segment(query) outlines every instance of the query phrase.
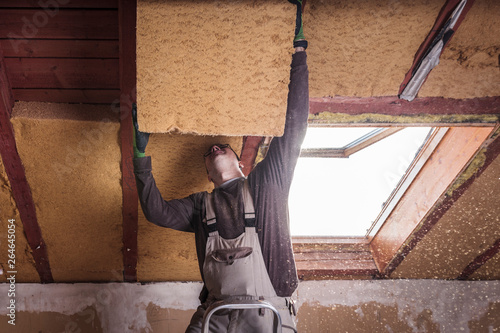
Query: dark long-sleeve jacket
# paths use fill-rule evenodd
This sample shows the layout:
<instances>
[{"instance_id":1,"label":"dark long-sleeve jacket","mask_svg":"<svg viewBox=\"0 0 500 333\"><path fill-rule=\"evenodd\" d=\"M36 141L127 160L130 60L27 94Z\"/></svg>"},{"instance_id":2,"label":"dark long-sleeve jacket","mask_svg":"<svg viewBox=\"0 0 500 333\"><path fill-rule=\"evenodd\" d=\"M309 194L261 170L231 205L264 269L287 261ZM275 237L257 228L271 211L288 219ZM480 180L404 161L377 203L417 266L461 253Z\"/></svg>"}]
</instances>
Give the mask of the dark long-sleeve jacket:
<instances>
[{"instance_id":1,"label":"dark long-sleeve jacket","mask_svg":"<svg viewBox=\"0 0 500 333\"><path fill-rule=\"evenodd\" d=\"M300 147L306 131L309 104L308 87L308 72L305 52L296 52L292 58L286 119L284 135L273 139L265 159L257 165L247 177L254 202L256 213L256 227L266 267L273 285L278 296L285 297L291 296L298 285L298 281L290 236L288 212L288 197L295 166L300 153ZM139 196L143 212L149 221L158 225L182 231L195 233L196 246L200 270L203 279L203 267L208 230L202 221L205 213L204 200L206 192L195 193L185 198L165 201L157 188L153 177L150 157L133 159ZM214 189L213 194L219 232L222 237L231 239L239 236L244 230L242 189L243 177ZM207 296L205 287L199 299L204 302Z\"/></svg>"}]
</instances>

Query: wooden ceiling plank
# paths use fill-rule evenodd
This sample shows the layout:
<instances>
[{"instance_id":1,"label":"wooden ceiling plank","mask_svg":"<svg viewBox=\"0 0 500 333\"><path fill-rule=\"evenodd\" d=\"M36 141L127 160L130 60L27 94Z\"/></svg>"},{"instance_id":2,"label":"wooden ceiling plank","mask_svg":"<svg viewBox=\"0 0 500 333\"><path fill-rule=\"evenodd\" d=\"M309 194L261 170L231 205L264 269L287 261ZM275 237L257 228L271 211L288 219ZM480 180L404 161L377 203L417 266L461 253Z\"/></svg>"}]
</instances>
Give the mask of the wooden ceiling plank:
<instances>
[{"instance_id":1,"label":"wooden ceiling plank","mask_svg":"<svg viewBox=\"0 0 500 333\"><path fill-rule=\"evenodd\" d=\"M83 8L118 9L118 0L73 0L69 1L53 0L18 0L14 1L10 0L0 0L0 8Z\"/></svg>"},{"instance_id":2,"label":"wooden ceiling plank","mask_svg":"<svg viewBox=\"0 0 500 333\"><path fill-rule=\"evenodd\" d=\"M409 116L416 116L424 114L431 115L495 115L500 114L500 96L465 99L456 99L437 97L431 97L417 98L410 102L404 100L400 100L397 96L385 96L381 97L310 97L310 108L309 112L314 115L322 112L341 113L350 115L375 114L396 116L400 115Z\"/></svg>"},{"instance_id":3,"label":"wooden ceiling plank","mask_svg":"<svg viewBox=\"0 0 500 333\"><path fill-rule=\"evenodd\" d=\"M53 282L46 245L43 239L40 227L37 220L36 211L30 187L26 177L24 167L17 150L13 129L10 120L10 116L12 112L12 99L8 97L11 95L6 73L6 66L1 53L0 54L0 142L0 152L11 187L13 197L16 203L27 240L30 246L37 271L43 284Z\"/></svg>"},{"instance_id":4,"label":"wooden ceiling plank","mask_svg":"<svg viewBox=\"0 0 500 333\"><path fill-rule=\"evenodd\" d=\"M475 272L489 260L495 256L496 254L500 252L500 239L497 239L494 244L480 255L475 258L463 271L457 278L459 280L466 280Z\"/></svg>"},{"instance_id":5,"label":"wooden ceiling plank","mask_svg":"<svg viewBox=\"0 0 500 333\"><path fill-rule=\"evenodd\" d=\"M36 58L81 58L118 59L119 55L119 45L118 40L63 40L57 39L53 40L49 39L28 39L24 42L19 44L14 40L5 39L0 41L0 48L3 49L5 58L9 58L13 57L17 58L21 57Z\"/></svg>"},{"instance_id":6,"label":"wooden ceiling plank","mask_svg":"<svg viewBox=\"0 0 500 333\"><path fill-rule=\"evenodd\" d=\"M120 24L119 28L120 40L120 88L121 92L120 99L120 120L121 124L120 133L122 160L121 158L122 172L123 220L123 251L124 281L129 282L137 282L137 269L138 247L137 242L138 220L138 196L133 167L133 152L132 147L133 131L131 114L132 108L132 104L136 102L136 12L137 4L136 0L119 0L119 20Z\"/></svg>"},{"instance_id":7,"label":"wooden ceiling plank","mask_svg":"<svg viewBox=\"0 0 500 333\"><path fill-rule=\"evenodd\" d=\"M64 59L50 58L46 59L36 58L6 58L7 72L12 88L52 88L75 89L119 89L119 59Z\"/></svg>"},{"instance_id":8,"label":"wooden ceiling plank","mask_svg":"<svg viewBox=\"0 0 500 333\"><path fill-rule=\"evenodd\" d=\"M110 105L119 100L120 93L120 89L101 90L103 89L13 89L14 99L19 101L40 102L63 103L73 103L96 104L106 104Z\"/></svg>"},{"instance_id":9,"label":"wooden ceiling plank","mask_svg":"<svg viewBox=\"0 0 500 333\"><path fill-rule=\"evenodd\" d=\"M24 9L2 9L0 12L0 37L14 40L13 46L16 51L29 39L118 39L118 16L116 10L60 10L56 12L52 12L48 10Z\"/></svg>"},{"instance_id":10,"label":"wooden ceiling plank","mask_svg":"<svg viewBox=\"0 0 500 333\"><path fill-rule=\"evenodd\" d=\"M375 278L379 276L378 270L372 260L358 260L354 265L352 260L339 260L337 261L312 262L297 262L297 273L300 280L310 280L330 278L339 278L362 277L369 279Z\"/></svg>"},{"instance_id":11,"label":"wooden ceiling plank","mask_svg":"<svg viewBox=\"0 0 500 333\"><path fill-rule=\"evenodd\" d=\"M438 15L434 25L429 33L416 52L413 63L409 70L406 74L400 86L398 94L399 96L401 94L411 79L415 71L426 54L433 41L439 33L454 10L461 0L447 0L441 9L440 13ZM474 3L474 0L468 0L464 7L460 16L456 22L453 30L456 31ZM452 35L443 46L443 50L449 43L452 37Z\"/></svg>"}]
</instances>

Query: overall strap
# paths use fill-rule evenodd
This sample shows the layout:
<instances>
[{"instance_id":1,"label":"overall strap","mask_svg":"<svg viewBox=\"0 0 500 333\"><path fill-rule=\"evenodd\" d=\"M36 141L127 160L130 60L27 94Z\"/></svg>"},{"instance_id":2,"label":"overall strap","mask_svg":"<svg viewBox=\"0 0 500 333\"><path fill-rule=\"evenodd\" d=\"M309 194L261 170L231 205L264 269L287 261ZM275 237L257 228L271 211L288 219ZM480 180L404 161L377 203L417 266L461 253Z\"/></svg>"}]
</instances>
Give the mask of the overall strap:
<instances>
[{"instance_id":1,"label":"overall strap","mask_svg":"<svg viewBox=\"0 0 500 333\"><path fill-rule=\"evenodd\" d=\"M249 187L247 178L246 180L245 178L243 189L244 210L245 226L246 227L255 227L255 210L253 201Z\"/></svg>"},{"instance_id":2,"label":"overall strap","mask_svg":"<svg viewBox=\"0 0 500 333\"><path fill-rule=\"evenodd\" d=\"M207 193L205 197L205 211L206 209L205 219L202 221L207 224L208 231L210 235L218 233L216 225L216 220L213 201L212 194L213 193Z\"/></svg>"},{"instance_id":3,"label":"overall strap","mask_svg":"<svg viewBox=\"0 0 500 333\"><path fill-rule=\"evenodd\" d=\"M245 179L243 186L243 199L244 211L245 227L255 227L255 212L253 200L249 188L247 179ZM207 193L205 197L205 202L206 212L205 219L202 221L207 224L208 229L210 236L214 233L218 233L212 193Z\"/></svg>"}]
</instances>

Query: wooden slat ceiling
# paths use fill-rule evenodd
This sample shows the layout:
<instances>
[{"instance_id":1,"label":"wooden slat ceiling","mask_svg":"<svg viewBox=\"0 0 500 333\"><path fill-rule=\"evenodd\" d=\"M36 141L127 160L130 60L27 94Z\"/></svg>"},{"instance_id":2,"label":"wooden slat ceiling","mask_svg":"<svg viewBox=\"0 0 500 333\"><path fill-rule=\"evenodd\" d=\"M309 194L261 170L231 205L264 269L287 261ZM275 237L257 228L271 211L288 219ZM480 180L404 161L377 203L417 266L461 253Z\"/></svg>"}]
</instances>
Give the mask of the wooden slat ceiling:
<instances>
[{"instance_id":1,"label":"wooden slat ceiling","mask_svg":"<svg viewBox=\"0 0 500 333\"><path fill-rule=\"evenodd\" d=\"M0 1L0 47L3 51L7 68L7 74L13 90L15 100L49 102L109 104L119 97L119 65L118 22L118 1L70 1L65 4L53 1L44 8L45 1Z\"/></svg>"}]
</instances>

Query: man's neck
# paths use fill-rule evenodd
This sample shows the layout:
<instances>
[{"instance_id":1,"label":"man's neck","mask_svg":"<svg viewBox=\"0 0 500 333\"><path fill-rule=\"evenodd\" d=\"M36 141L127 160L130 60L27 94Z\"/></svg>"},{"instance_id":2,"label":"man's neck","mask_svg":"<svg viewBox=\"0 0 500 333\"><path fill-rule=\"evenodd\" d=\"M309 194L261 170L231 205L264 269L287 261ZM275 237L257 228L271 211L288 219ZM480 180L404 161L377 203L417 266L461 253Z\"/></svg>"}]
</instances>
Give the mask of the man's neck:
<instances>
[{"instance_id":1,"label":"man's neck","mask_svg":"<svg viewBox=\"0 0 500 333\"><path fill-rule=\"evenodd\" d=\"M243 177L244 177L244 175L241 171L239 168L237 172L232 172L229 174L224 174L217 178L219 179L213 179L214 185L215 187L219 187L224 184L235 179L237 179Z\"/></svg>"},{"instance_id":2,"label":"man's neck","mask_svg":"<svg viewBox=\"0 0 500 333\"><path fill-rule=\"evenodd\" d=\"M233 182L237 180L243 178L241 177L237 177L233 178L224 182L217 187L223 187L227 186Z\"/></svg>"}]
</instances>

